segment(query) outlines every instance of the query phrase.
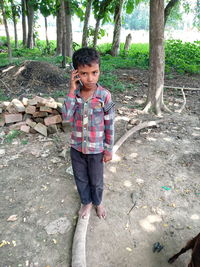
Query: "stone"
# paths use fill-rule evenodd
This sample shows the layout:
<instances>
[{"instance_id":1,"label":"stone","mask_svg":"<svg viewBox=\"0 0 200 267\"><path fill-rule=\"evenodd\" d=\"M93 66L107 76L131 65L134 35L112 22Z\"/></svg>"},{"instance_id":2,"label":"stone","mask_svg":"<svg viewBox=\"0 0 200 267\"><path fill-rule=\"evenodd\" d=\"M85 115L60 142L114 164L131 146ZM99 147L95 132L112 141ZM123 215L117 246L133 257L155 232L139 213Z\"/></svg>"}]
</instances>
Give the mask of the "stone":
<instances>
[{"instance_id":1,"label":"stone","mask_svg":"<svg viewBox=\"0 0 200 267\"><path fill-rule=\"evenodd\" d=\"M22 125L20 128L21 131L27 133L31 132L30 131L30 126L26 125Z\"/></svg>"},{"instance_id":2,"label":"stone","mask_svg":"<svg viewBox=\"0 0 200 267\"><path fill-rule=\"evenodd\" d=\"M6 124L16 122L22 121L22 114L20 113L16 113L14 114L6 114L4 115L5 121Z\"/></svg>"},{"instance_id":3,"label":"stone","mask_svg":"<svg viewBox=\"0 0 200 267\"><path fill-rule=\"evenodd\" d=\"M3 114L0 114L0 127L3 127L5 124L5 119Z\"/></svg>"},{"instance_id":4,"label":"stone","mask_svg":"<svg viewBox=\"0 0 200 267\"><path fill-rule=\"evenodd\" d=\"M36 108L37 107L33 106L28 105L25 110L26 113L29 114L34 114L36 112Z\"/></svg>"},{"instance_id":5,"label":"stone","mask_svg":"<svg viewBox=\"0 0 200 267\"><path fill-rule=\"evenodd\" d=\"M46 126L47 126L58 123L62 122L62 119L60 115L56 115L54 116L48 117L44 119L44 122Z\"/></svg>"},{"instance_id":6,"label":"stone","mask_svg":"<svg viewBox=\"0 0 200 267\"><path fill-rule=\"evenodd\" d=\"M28 99L28 105L32 105L30 106L34 105L37 105L37 100L34 99L36 98L32 99Z\"/></svg>"},{"instance_id":7,"label":"stone","mask_svg":"<svg viewBox=\"0 0 200 267\"><path fill-rule=\"evenodd\" d=\"M41 134L45 136L47 136L47 127L41 123L37 123L34 128L34 130L35 130Z\"/></svg>"},{"instance_id":8,"label":"stone","mask_svg":"<svg viewBox=\"0 0 200 267\"><path fill-rule=\"evenodd\" d=\"M23 104L20 100L16 99L13 99L11 102L15 108L18 112L24 112L25 110L25 108Z\"/></svg>"},{"instance_id":9,"label":"stone","mask_svg":"<svg viewBox=\"0 0 200 267\"><path fill-rule=\"evenodd\" d=\"M10 113L17 113L18 112L15 107L14 107L12 103L8 103L10 104L6 107L6 111L8 111Z\"/></svg>"},{"instance_id":10,"label":"stone","mask_svg":"<svg viewBox=\"0 0 200 267\"><path fill-rule=\"evenodd\" d=\"M24 106L28 106L28 98L23 97L22 102Z\"/></svg>"},{"instance_id":11,"label":"stone","mask_svg":"<svg viewBox=\"0 0 200 267\"><path fill-rule=\"evenodd\" d=\"M40 104L45 105L45 104L47 101L48 100L39 96L35 96L34 99L37 103L38 104Z\"/></svg>"},{"instance_id":12,"label":"stone","mask_svg":"<svg viewBox=\"0 0 200 267\"><path fill-rule=\"evenodd\" d=\"M33 117L37 118L40 117L38 118L43 117L49 116L48 115L48 113L46 112L41 111L37 111L33 113Z\"/></svg>"},{"instance_id":13,"label":"stone","mask_svg":"<svg viewBox=\"0 0 200 267\"><path fill-rule=\"evenodd\" d=\"M69 231L70 227L70 222L67 218L63 217L60 218L48 224L45 228L46 231L48 235L55 234L59 234L57 233L63 234L67 231Z\"/></svg>"},{"instance_id":14,"label":"stone","mask_svg":"<svg viewBox=\"0 0 200 267\"><path fill-rule=\"evenodd\" d=\"M32 120L33 119L27 118L25 122L26 122L27 125L33 128L35 127L37 123Z\"/></svg>"},{"instance_id":15,"label":"stone","mask_svg":"<svg viewBox=\"0 0 200 267\"><path fill-rule=\"evenodd\" d=\"M58 132L58 128L56 124L52 125L49 125L47 128L47 130L49 134L53 134Z\"/></svg>"},{"instance_id":16,"label":"stone","mask_svg":"<svg viewBox=\"0 0 200 267\"><path fill-rule=\"evenodd\" d=\"M57 102L56 102L52 100L48 100L45 104L46 107L47 105L47 107L56 109L57 107Z\"/></svg>"},{"instance_id":17,"label":"stone","mask_svg":"<svg viewBox=\"0 0 200 267\"><path fill-rule=\"evenodd\" d=\"M26 122L24 121L16 123L15 124L11 124L9 127L10 130L20 130L21 126L26 125Z\"/></svg>"},{"instance_id":18,"label":"stone","mask_svg":"<svg viewBox=\"0 0 200 267\"><path fill-rule=\"evenodd\" d=\"M46 106L40 106L40 110L41 112L45 112L52 113L52 109Z\"/></svg>"}]
</instances>

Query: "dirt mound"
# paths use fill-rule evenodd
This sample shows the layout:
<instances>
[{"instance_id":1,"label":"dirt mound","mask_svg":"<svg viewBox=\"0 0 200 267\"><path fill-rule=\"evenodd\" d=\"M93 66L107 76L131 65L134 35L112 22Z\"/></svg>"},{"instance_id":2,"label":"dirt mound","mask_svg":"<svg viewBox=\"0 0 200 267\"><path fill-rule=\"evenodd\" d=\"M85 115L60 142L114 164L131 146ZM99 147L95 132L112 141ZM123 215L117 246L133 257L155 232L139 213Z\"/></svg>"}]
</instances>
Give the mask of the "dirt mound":
<instances>
[{"instance_id":1,"label":"dirt mound","mask_svg":"<svg viewBox=\"0 0 200 267\"><path fill-rule=\"evenodd\" d=\"M15 91L19 91L19 87L33 88L38 86L46 88L50 86L51 87L56 87L64 85L66 82L66 76L64 78L65 70L61 69L54 65L47 62L35 61L30 60L24 62L19 66L10 66L1 70L0 77L8 95L12 95L13 88Z\"/></svg>"}]
</instances>

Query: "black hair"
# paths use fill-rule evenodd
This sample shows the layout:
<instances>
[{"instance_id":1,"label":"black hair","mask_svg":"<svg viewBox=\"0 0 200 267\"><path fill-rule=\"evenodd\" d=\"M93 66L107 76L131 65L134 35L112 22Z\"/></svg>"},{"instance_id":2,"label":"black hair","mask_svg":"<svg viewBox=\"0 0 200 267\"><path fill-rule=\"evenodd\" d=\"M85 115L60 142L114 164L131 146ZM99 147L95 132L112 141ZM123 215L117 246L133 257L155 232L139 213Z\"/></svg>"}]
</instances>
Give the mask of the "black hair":
<instances>
[{"instance_id":1,"label":"black hair","mask_svg":"<svg viewBox=\"0 0 200 267\"><path fill-rule=\"evenodd\" d=\"M93 48L83 47L85 48L81 48L74 52L72 59L73 65L76 70L79 67L77 66L82 66L86 65L91 66L92 63L96 63L100 65L100 57L98 52Z\"/></svg>"}]
</instances>

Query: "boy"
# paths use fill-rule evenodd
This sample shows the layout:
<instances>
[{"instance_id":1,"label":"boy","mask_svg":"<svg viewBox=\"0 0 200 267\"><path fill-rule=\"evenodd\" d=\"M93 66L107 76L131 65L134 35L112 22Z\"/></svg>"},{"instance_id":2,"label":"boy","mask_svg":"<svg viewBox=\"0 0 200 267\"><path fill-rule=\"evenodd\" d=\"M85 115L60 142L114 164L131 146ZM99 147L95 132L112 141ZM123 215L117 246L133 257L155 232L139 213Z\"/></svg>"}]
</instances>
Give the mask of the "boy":
<instances>
[{"instance_id":1,"label":"boy","mask_svg":"<svg viewBox=\"0 0 200 267\"><path fill-rule=\"evenodd\" d=\"M79 215L83 218L88 215L93 205L95 206L97 215L100 218L105 218L106 214L105 210L102 204L103 184L103 162L109 162L112 158L112 149L114 141L114 104L111 99L111 94L97 83L100 75L100 59L99 55L95 49L86 47L78 50L74 53L72 58L74 69L71 73L71 77L69 91L63 107L63 116L64 120L70 121L72 127L71 144L71 149L70 153L75 180L82 204L79 213Z\"/></svg>"}]
</instances>

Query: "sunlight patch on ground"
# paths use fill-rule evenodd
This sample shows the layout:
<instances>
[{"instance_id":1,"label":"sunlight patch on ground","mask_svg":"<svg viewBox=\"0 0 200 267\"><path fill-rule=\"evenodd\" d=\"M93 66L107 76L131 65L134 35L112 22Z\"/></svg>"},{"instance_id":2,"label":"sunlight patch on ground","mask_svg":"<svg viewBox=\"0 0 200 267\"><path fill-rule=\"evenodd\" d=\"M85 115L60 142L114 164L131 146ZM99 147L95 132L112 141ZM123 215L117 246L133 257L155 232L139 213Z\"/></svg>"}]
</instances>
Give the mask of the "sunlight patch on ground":
<instances>
[{"instance_id":1,"label":"sunlight patch on ground","mask_svg":"<svg viewBox=\"0 0 200 267\"><path fill-rule=\"evenodd\" d=\"M133 159L137 157L138 157L138 153L131 153L129 157Z\"/></svg>"},{"instance_id":2,"label":"sunlight patch on ground","mask_svg":"<svg viewBox=\"0 0 200 267\"><path fill-rule=\"evenodd\" d=\"M144 99L137 99L134 101L135 103L141 105L139 104L144 104L146 100Z\"/></svg>"},{"instance_id":3,"label":"sunlight patch on ground","mask_svg":"<svg viewBox=\"0 0 200 267\"><path fill-rule=\"evenodd\" d=\"M147 135L146 139L149 141L157 141L157 139L152 137L148 137Z\"/></svg>"},{"instance_id":4,"label":"sunlight patch on ground","mask_svg":"<svg viewBox=\"0 0 200 267\"><path fill-rule=\"evenodd\" d=\"M113 157L112 162L119 162L121 159L121 157L116 154L114 154Z\"/></svg>"},{"instance_id":5,"label":"sunlight patch on ground","mask_svg":"<svg viewBox=\"0 0 200 267\"><path fill-rule=\"evenodd\" d=\"M108 169L113 173L116 173L116 167L112 166Z\"/></svg>"},{"instance_id":6,"label":"sunlight patch on ground","mask_svg":"<svg viewBox=\"0 0 200 267\"><path fill-rule=\"evenodd\" d=\"M163 219L159 216L157 215L150 215L148 216L144 219L140 220L139 223L144 230L148 232L152 232L156 231L156 229L155 225L152 225L155 223L163 221L161 220Z\"/></svg>"},{"instance_id":7,"label":"sunlight patch on ground","mask_svg":"<svg viewBox=\"0 0 200 267\"><path fill-rule=\"evenodd\" d=\"M194 132L193 131L192 136L199 137L200 135L200 133L196 133Z\"/></svg>"},{"instance_id":8,"label":"sunlight patch on ground","mask_svg":"<svg viewBox=\"0 0 200 267\"><path fill-rule=\"evenodd\" d=\"M199 220L199 215L195 214L194 213L191 217L192 220Z\"/></svg>"},{"instance_id":9,"label":"sunlight patch on ground","mask_svg":"<svg viewBox=\"0 0 200 267\"><path fill-rule=\"evenodd\" d=\"M131 181L127 180L124 181L124 186L127 187L131 187L132 185Z\"/></svg>"},{"instance_id":10,"label":"sunlight patch on ground","mask_svg":"<svg viewBox=\"0 0 200 267\"><path fill-rule=\"evenodd\" d=\"M174 139L170 137L166 137L162 139L165 141L170 142L174 141L172 140Z\"/></svg>"}]
</instances>

